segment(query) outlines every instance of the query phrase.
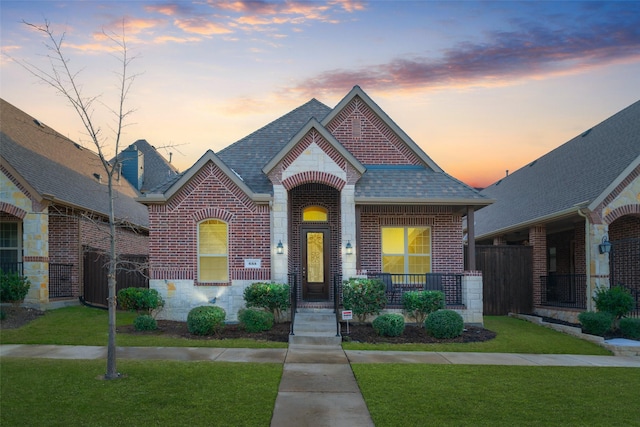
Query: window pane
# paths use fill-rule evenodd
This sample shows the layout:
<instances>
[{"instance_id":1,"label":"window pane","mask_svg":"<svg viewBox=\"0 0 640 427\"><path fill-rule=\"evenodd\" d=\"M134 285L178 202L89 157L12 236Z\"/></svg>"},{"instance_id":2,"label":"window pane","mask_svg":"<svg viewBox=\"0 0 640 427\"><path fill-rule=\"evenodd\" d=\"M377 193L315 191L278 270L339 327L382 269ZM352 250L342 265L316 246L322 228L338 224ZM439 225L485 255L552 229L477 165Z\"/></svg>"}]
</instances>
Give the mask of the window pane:
<instances>
[{"instance_id":1,"label":"window pane","mask_svg":"<svg viewBox=\"0 0 640 427\"><path fill-rule=\"evenodd\" d=\"M0 250L0 264L14 264L18 262L18 252L15 250ZM9 266L0 266L0 268L5 269L7 269L11 267Z\"/></svg>"},{"instance_id":2,"label":"window pane","mask_svg":"<svg viewBox=\"0 0 640 427\"><path fill-rule=\"evenodd\" d=\"M227 257L204 257L200 256L200 268L199 281L204 282L228 282L227 263Z\"/></svg>"},{"instance_id":3,"label":"window pane","mask_svg":"<svg viewBox=\"0 0 640 427\"><path fill-rule=\"evenodd\" d=\"M0 247L5 248L18 248L18 223L14 222L10 222L8 223L0 223Z\"/></svg>"},{"instance_id":4,"label":"window pane","mask_svg":"<svg viewBox=\"0 0 640 427\"><path fill-rule=\"evenodd\" d=\"M317 283L324 282L324 234L321 232L307 232L307 260L308 282Z\"/></svg>"},{"instance_id":5,"label":"window pane","mask_svg":"<svg viewBox=\"0 0 640 427\"><path fill-rule=\"evenodd\" d=\"M383 272L385 273L400 274L404 274L404 256L382 256L383 268Z\"/></svg>"},{"instance_id":6,"label":"window pane","mask_svg":"<svg viewBox=\"0 0 640 427\"><path fill-rule=\"evenodd\" d=\"M431 241L430 236L430 228L408 228L408 254L430 254Z\"/></svg>"},{"instance_id":7,"label":"window pane","mask_svg":"<svg viewBox=\"0 0 640 427\"><path fill-rule=\"evenodd\" d=\"M382 254L405 254L404 237L404 228L382 228Z\"/></svg>"},{"instance_id":8,"label":"window pane","mask_svg":"<svg viewBox=\"0 0 640 427\"><path fill-rule=\"evenodd\" d=\"M228 253L227 242L227 224L221 221L215 220L209 220L199 224L199 254L210 254L225 255Z\"/></svg>"},{"instance_id":9,"label":"window pane","mask_svg":"<svg viewBox=\"0 0 640 427\"><path fill-rule=\"evenodd\" d=\"M408 260L409 268L408 274L420 274L429 273L431 269L430 262L430 256L409 256Z\"/></svg>"},{"instance_id":10,"label":"window pane","mask_svg":"<svg viewBox=\"0 0 640 427\"><path fill-rule=\"evenodd\" d=\"M311 206L304 209L303 214L303 221L320 221L324 222L328 221L328 213L326 209L322 207L318 206Z\"/></svg>"}]
</instances>

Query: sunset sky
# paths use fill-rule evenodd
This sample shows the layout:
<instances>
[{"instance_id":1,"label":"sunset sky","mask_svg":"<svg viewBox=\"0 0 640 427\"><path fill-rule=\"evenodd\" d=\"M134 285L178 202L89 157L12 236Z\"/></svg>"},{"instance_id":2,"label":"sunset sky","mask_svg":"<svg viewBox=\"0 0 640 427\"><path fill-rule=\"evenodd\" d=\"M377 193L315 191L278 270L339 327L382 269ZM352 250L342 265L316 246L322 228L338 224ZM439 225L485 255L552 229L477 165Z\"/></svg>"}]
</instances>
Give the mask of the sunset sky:
<instances>
[{"instance_id":1,"label":"sunset sky","mask_svg":"<svg viewBox=\"0 0 640 427\"><path fill-rule=\"evenodd\" d=\"M120 66L102 32L122 33L123 27L130 52L136 56L128 70L137 75L127 105L135 110L125 130L125 145L144 138L168 156L181 171L189 167L209 148L216 152L313 98L332 107L357 84L438 164L452 176L474 186L486 186L551 150L640 99L640 2L469 2L397 1L262 2L178 1L173 2L65 1L2 1L0 5L2 61L0 67L0 96L59 132L87 146L81 123L64 99L25 71L15 60L49 69L43 37L21 21L42 25L47 19L58 36L65 34L64 47L86 95L101 95L108 106L116 99L115 74ZM112 123L105 112L96 111L95 119L106 133Z\"/></svg>"}]
</instances>

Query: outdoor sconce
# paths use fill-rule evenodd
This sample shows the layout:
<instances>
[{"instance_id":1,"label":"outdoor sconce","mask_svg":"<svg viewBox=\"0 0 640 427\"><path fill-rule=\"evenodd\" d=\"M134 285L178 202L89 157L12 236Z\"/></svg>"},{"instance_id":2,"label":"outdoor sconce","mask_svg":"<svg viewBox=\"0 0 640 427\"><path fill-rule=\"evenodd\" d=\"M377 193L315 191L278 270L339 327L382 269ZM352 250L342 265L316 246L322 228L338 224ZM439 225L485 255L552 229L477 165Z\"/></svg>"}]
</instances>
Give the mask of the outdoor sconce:
<instances>
[{"instance_id":1,"label":"outdoor sconce","mask_svg":"<svg viewBox=\"0 0 640 427\"><path fill-rule=\"evenodd\" d=\"M604 235L601 244L599 244L599 250L600 254L610 253L612 245L609 241L607 235Z\"/></svg>"},{"instance_id":2,"label":"outdoor sconce","mask_svg":"<svg viewBox=\"0 0 640 427\"><path fill-rule=\"evenodd\" d=\"M282 254L284 253L284 249L283 245L281 241L279 241L276 248L277 254Z\"/></svg>"},{"instance_id":3,"label":"outdoor sconce","mask_svg":"<svg viewBox=\"0 0 640 427\"><path fill-rule=\"evenodd\" d=\"M351 241L348 241L345 247L345 251L347 255L351 255L353 252L353 248L350 242Z\"/></svg>"}]
</instances>

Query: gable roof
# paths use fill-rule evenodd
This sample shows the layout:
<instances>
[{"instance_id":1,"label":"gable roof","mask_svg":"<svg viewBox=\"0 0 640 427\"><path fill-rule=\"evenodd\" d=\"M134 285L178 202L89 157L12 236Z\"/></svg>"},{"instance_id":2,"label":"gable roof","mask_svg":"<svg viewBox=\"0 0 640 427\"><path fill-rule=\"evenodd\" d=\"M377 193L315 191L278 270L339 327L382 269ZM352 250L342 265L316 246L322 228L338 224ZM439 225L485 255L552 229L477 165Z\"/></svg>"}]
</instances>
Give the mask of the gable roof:
<instances>
[{"instance_id":1,"label":"gable roof","mask_svg":"<svg viewBox=\"0 0 640 427\"><path fill-rule=\"evenodd\" d=\"M249 196L260 200L273 193L273 186L267 175L313 127L357 170L364 175L356 184L356 196L359 203L411 203L485 206L493 201L476 190L444 173L408 136L379 108L359 86L355 86L333 109L314 99L275 120L267 125L220 151L210 159L220 166L226 166L229 177L240 182ZM406 168L390 166L371 166L363 164L332 135L326 127L355 97L359 97L398 137L424 164ZM139 200L143 202L161 202L168 199L168 192L173 193L189 180L182 177L192 177L204 164L198 161L192 168L157 187Z\"/></svg>"},{"instance_id":2,"label":"gable roof","mask_svg":"<svg viewBox=\"0 0 640 427\"><path fill-rule=\"evenodd\" d=\"M0 99L0 159L3 166L31 191L36 193L31 195L39 201L46 199L56 203L86 210L106 216L109 211L108 191L105 178L100 183L96 176L104 177L105 172L98 155L92 151L70 140L4 100ZM115 213L117 218L142 227L148 228L148 217L147 208L133 200L137 195L136 191L124 178L114 183L115 197Z\"/></svg>"},{"instance_id":3,"label":"gable roof","mask_svg":"<svg viewBox=\"0 0 640 427\"><path fill-rule=\"evenodd\" d=\"M595 209L608 193L640 163L640 100L597 125L485 189L481 193L496 200L493 205L478 212L475 218L477 238L486 237L553 218L576 213L579 208Z\"/></svg>"},{"instance_id":4,"label":"gable roof","mask_svg":"<svg viewBox=\"0 0 640 427\"><path fill-rule=\"evenodd\" d=\"M430 168L436 172L443 172L443 170L397 125L358 85L352 88L352 89L322 121L323 126L327 125L356 97L361 98L367 105L383 122L387 126L407 145L414 154L419 158Z\"/></svg>"}]
</instances>

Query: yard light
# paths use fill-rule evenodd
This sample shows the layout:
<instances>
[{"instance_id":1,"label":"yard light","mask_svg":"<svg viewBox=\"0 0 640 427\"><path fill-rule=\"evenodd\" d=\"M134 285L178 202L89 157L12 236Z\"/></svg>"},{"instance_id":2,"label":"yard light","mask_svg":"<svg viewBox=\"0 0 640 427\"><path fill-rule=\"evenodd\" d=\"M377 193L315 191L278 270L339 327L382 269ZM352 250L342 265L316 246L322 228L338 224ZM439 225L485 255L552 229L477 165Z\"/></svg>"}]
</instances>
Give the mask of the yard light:
<instances>
[{"instance_id":1,"label":"yard light","mask_svg":"<svg viewBox=\"0 0 640 427\"><path fill-rule=\"evenodd\" d=\"M276 248L277 254L282 254L284 253L284 249L283 245L281 241L279 241Z\"/></svg>"}]
</instances>

